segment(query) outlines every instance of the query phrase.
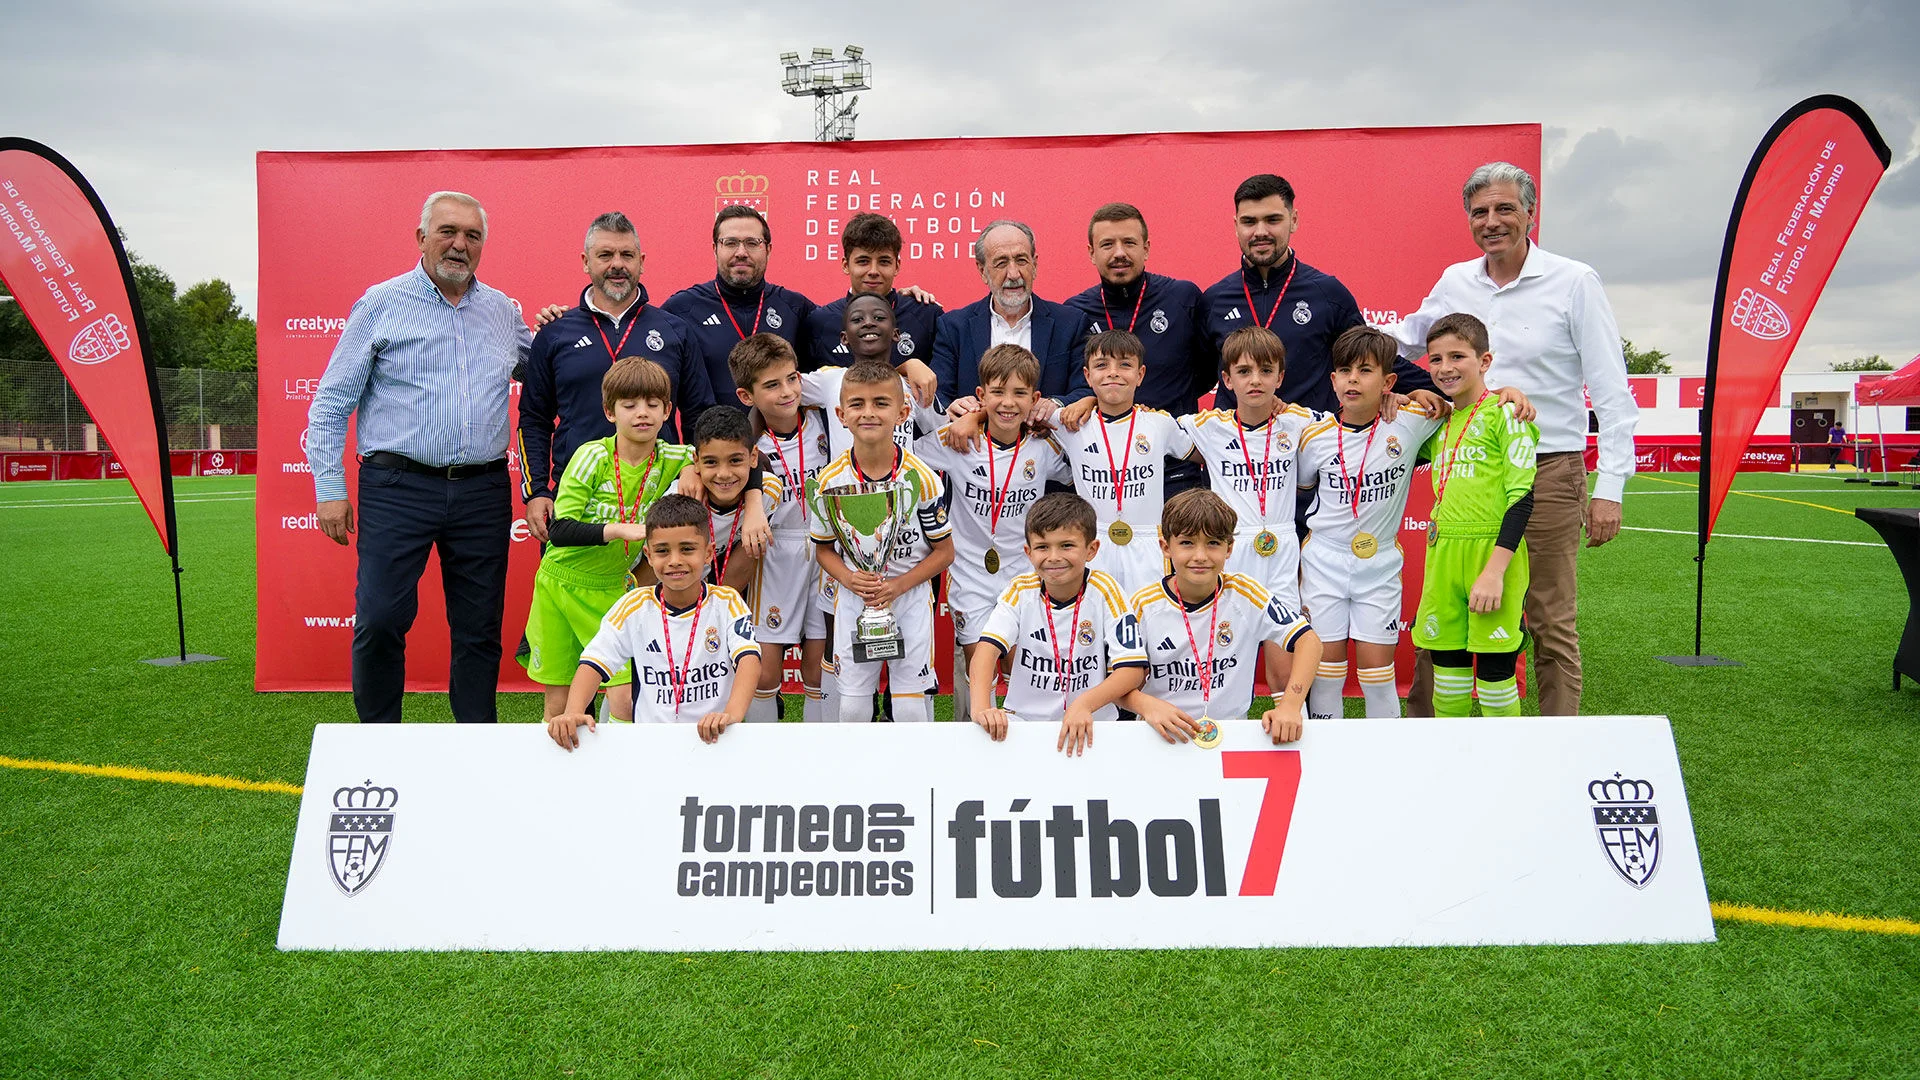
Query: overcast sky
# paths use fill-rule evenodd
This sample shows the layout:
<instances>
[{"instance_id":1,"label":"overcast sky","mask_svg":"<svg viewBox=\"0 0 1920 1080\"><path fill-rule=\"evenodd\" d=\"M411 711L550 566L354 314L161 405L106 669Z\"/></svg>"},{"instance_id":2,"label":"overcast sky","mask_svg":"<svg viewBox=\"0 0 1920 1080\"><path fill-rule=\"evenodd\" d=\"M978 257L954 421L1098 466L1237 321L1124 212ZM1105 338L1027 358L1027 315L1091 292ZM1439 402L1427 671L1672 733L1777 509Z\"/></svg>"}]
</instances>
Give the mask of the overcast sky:
<instances>
[{"instance_id":1,"label":"overcast sky","mask_svg":"<svg viewBox=\"0 0 1920 1080\"><path fill-rule=\"evenodd\" d=\"M1913 165L1920 126L1920 2L1800 2L1558 4L1109 2L1082 8L989 0L920 13L921 5L620 3L613 0L557 0L546 5L318 0L246 10L232 3L12 3L5 22L7 133L35 138L68 155L96 186L135 250L186 284L214 276L230 280L251 312L257 275L255 151L627 145L810 139L811 107L777 91L778 52L857 42L875 62L876 91L861 96L861 139L1535 122L1544 126L1544 244L1599 269L1627 337L1671 352L1679 371L1700 371L1717 259L1732 197L1755 144L1782 110L1811 93L1836 92L1860 102L1894 150L1895 168L1879 186L1800 345L1795 371L1874 352L1900 364L1920 351L1920 165Z\"/></svg>"}]
</instances>

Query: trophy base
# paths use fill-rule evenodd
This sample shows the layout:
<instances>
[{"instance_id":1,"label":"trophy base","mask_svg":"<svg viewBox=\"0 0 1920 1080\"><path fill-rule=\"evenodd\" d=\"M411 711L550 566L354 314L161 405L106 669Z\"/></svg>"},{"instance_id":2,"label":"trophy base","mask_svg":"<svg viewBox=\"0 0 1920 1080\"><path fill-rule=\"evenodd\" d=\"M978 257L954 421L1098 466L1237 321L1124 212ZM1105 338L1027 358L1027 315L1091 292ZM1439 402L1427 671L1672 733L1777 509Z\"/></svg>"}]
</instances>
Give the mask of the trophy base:
<instances>
[{"instance_id":1,"label":"trophy base","mask_svg":"<svg viewBox=\"0 0 1920 1080\"><path fill-rule=\"evenodd\" d=\"M896 634L888 637L856 638L852 645L853 657L856 663L874 663L890 661L902 658L904 654L904 638Z\"/></svg>"}]
</instances>

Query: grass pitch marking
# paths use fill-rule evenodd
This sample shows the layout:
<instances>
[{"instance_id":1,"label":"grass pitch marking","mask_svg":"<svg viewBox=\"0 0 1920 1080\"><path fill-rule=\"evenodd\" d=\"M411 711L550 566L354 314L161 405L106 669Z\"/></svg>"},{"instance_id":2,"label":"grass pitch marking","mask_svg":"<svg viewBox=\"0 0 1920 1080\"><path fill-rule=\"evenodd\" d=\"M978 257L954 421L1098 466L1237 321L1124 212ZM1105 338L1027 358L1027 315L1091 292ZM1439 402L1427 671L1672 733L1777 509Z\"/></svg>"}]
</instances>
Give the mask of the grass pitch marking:
<instances>
[{"instance_id":1,"label":"grass pitch marking","mask_svg":"<svg viewBox=\"0 0 1920 1080\"><path fill-rule=\"evenodd\" d=\"M232 790L294 795L300 795L303 789L299 786L279 781L258 781L217 775L199 774L168 770L155 770L130 766L100 765L42 760L21 759L0 755L0 767L22 770L45 771L130 780L167 783Z\"/></svg>"},{"instance_id":2,"label":"grass pitch marking","mask_svg":"<svg viewBox=\"0 0 1920 1080\"><path fill-rule=\"evenodd\" d=\"M0 500L0 510L23 508L36 509L135 506L142 505L135 499L113 499L96 501L70 500L23 501L6 502ZM175 504L184 504L241 501L252 501L255 497L250 494L241 494L195 498L175 498Z\"/></svg>"},{"instance_id":3,"label":"grass pitch marking","mask_svg":"<svg viewBox=\"0 0 1920 1080\"><path fill-rule=\"evenodd\" d=\"M1745 539L1852 546L1862 546L1880 548L1886 545L1872 542L1742 534L1730 534L1715 532L1711 539ZM1622 531L1632 531L1697 537L1697 530L1682 530L1647 527L1621 526Z\"/></svg>"},{"instance_id":4,"label":"grass pitch marking","mask_svg":"<svg viewBox=\"0 0 1920 1080\"><path fill-rule=\"evenodd\" d=\"M257 781L224 776L125 766L107 766L0 756L0 767L19 770L41 771L232 790L301 795L302 787L279 781ZM1879 934L1920 936L1920 921L1899 918L1850 916L1831 913L1787 911L1750 905L1712 901L1709 908L1714 919L1790 927Z\"/></svg>"},{"instance_id":5,"label":"grass pitch marking","mask_svg":"<svg viewBox=\"0 0 1920 1080\"><path fill-rule=\"evenodd\" d=\"M1852 512L1816 503L1730 488L1729 494L1738 495L1809 507L1843 515L1850 518L1855 516ZM1698 485L1669 480L1660 477L1648 475L1642 478L1655 482L1667 484L1695 491L1699 490Z\"/></svg>"}]
</instances>

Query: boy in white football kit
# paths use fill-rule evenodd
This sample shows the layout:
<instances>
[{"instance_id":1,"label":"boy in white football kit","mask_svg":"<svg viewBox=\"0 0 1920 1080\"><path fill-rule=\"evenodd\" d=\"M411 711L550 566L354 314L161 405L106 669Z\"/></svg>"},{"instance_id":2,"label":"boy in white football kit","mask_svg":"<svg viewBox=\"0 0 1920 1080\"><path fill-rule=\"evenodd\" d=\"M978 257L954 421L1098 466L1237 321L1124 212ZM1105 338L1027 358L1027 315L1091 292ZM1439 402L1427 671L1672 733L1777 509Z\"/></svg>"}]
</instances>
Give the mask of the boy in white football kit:
<instances>
[{"instance_id":1,"label":"boy in white football kit","mask_svg":"<svg viewBox=\"0 0 1920 1080\"><path fill-rule=\"evenodd\" d=\"M1195 445L1190 457L1206 466L1213 490L1237 514L1233 548L1226 570L1258 580L1290 609L1299 610L1299 543L1297 534L1295 464L1304 433L1319 417L1302 405L1279 402L1278 390L1285 373L1285 348L1279 337L1263 327L1249 326L1232 332L1222 344L1221 379L1236 397L1236 409L1203 411L1180 420Z\"/></svg>"},{"instance_id":2,"label":"boy in white football kit","mask_svg":"<svg viewBox=\"0 0 1920 1080\"><path fill-rule=\"evenodd\" d=\"M779 509L786 490L777 474L756 466L758 455L750 421L744 413L731 408L710 408L699 417L694 433L695 459L690 469L705 489L700 499L709 512L708 531L713 554L707 579L745 597L750 607L757 602L756 590L764 556L749 550L740 538L747 491L760 490L766 506ZM774 722L779 719L777 693L767 694L757 688L746 720L753 722ZM762 674L781 663L778 654L770 661L762 655ZM748 487L756 475L761 478L758 489Z\"/></svg>"},{"instance_id":3,"label":"boy in white football kit","mask_svg":"<svg viewBox=\"0 0 1920 1080\"><path fill-rule=\"evenodd\" d=\"M1284 688L1261 721L1276 744L1300 738L1308 679L1320 659L1321 644L1307 620L1249 577L1222 572L1234 545L1235 514L1219 496L1204 488L1180 493L1166 503L1160 525L1161 545L1173 573L1133 596L1131 603L1139 637L1149 663L1143 687L1122 702L1170 742L1196 739L1209 746L1220 737L1215 721L1246 716L1253 700L1255 666L1264 655L1269 686ZM1293 677L1282 681L1276 666L1280 650L1294 653Z\"/></svg>"},{"instance_id":4,"label":"boy in white football kit","mask_svg":"<svg viewBox=\"0 0 1920 1080\"><path fill-rule=\"evenodd\" d=\"M1395 378L1392 369L1397 350L1389 336L1366 327L1353 327L1337 338L1332 351L1332 380L1341 413L1310 426L1301 444L1298 475L1309 533L1301 548L1301 593L1304 606L1325 645L1325 657L1313 682L1309 712L1315 717L1341 716L1347 665L1346 641L1352 640L1368 717L1400 716L1393 652L1401 633L1403 559L1397 540L1419 449L1445 419L1426 404L1411 401L1389 422L1380 413Z\"/></svg>"},{"instance_id":5,"label":"boy in white football kit","mask_svg":"<svg viewBox=\"0 0 1920 1080\"><path fill-rule=\"evenodd\" d=\"M1158 582L1165 572L1158 529L1164 499L1165 457L1186 458L1193 449L1192 439L1172 415L1134 404L1134 396L1145 375L1144 348L1139 339L1126 331L1105 331L1091 335L1086 342L1085 374L1094 396L1058 411L1059 423L1070 433L1060 439L1073 472L1075 490L1097 510L1103 544L1091 565L1112 575L1129 594Z\"/></svg>"},{"instance_id":6,"label":"boy in white football kit","mask_svg":"<svg viewBox=\"0 0 1920 1080\"><path fill-rule=\"evenodd\" d=\"M1069 492L1055 492L1042 497L1026 518L1024 551L1033 571L1016 577L986 618L970 674L973 719L995 740L1004 740L1009 719L1062 722L1057 748L1073 756L1092 744L1093 721L1118 719L1115 702L1141 686L1147 666L1134 618L1116 582L1106 573L1085 567L1098 548L1096 515L1088 502ZM1009 691L1001 707L993 707L994 676L1003 656L1009 660Z\"/></svg>"},{"instance_id":7,"label":"boy in white football kit","mask_svg":"<svg viewBox=\"0 0 1920 1080\"><path fill-rule=\"evenodd\" d=\"M948 448L939 432L919 438L914 451L928 466L944 472L953 491L950 515L956 559L948 574L947 601L953 618L955 641L954 721L965 722L971 718L971 698L967 684L983 626L999 597L1027 567L1022 551L1026 543L1025 516L1044 494L1047 482L1070 483L1070 474L1061 448L1051 435L1030 431L1026 422L1036 399L1040 365L1032 353L1017 344L1001 344L988 349L980 360L977 396L987 423L987 437L970 451Z\"/></svg>"},{"instance_id":8,"label":"boy in white football kit","mask_svg":"<svg viewBox=\"0 0 1920 1080\"><path fill-rule=\"evenodd\" d=\"M758 675L759 656L751 613L736 591L703 581L713 553L708 531L708 510L697 500L681 495L666 495L647 512L646 557L659 583L630 591L607 613L598 632L585 648L570 691L566 711L548 722L549 736L569 751L579 745L578 726L597 731L596 720L586 711L600 684L631 662L633 672L633 710L636 723L696 723L701 740L712 743L725 728L744 719Z\"/></svg>"},{"instance_id":9,"label":"boy in white football kit","mask_svg":"<svg viewBox=\"0 0 1920 1080\"><path fill-rule=\"evenodd\" d=\"M896 615L904 641L903 655L887 663L896 721L932 721L932 702L927 691L934 684L934 599L931 580L953 562L953 550L939 475L892 439L892 431L910 410L900 378L883 360L856 360L843 376L838 414L853 436L853 447L822 470L817 479L819 493L851 483L903 481L910 485L919 505L910 519L899 528L881 574L856 570L844 562L826 515L831 511L824 498L809 497L810 530L822 571L838 583L833 632L834 698L841 723L872 720L872 695L878 685L881 662L858 663L853 650L854 627L863 607L888 608Z\"/></svg>"}]
</instances>

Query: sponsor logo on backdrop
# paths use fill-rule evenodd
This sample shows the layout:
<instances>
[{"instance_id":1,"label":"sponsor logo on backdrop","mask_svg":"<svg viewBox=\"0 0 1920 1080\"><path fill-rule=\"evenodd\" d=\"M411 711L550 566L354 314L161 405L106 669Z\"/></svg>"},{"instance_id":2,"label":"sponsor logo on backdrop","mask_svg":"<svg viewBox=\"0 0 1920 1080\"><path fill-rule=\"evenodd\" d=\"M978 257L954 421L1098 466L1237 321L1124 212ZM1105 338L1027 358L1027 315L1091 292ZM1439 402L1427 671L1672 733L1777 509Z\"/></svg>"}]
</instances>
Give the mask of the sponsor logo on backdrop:
<instances>
[{"instance_id":1,"label":"sponsor logo on backdrop","mask_svg":"<svg viewBox=\"0 0 1920 1080\"><path fill-rule=\"evenodd\" d=\"M367 887L384 864L391 843L398 793L395 788L375 786L370 779L361 786L337 788L333 796L334 809L330 816L327 847L329 872L336 886L350 898Z\"/></svg>"},{"instance_id":2,"label":"sponsor logo on backdrop","mask_svg":"<svg viewBox=\"0 0 1920 1080\"><path fill-rule=\"evenodd\" d=\"M320 379L317 375L313 377L288 379L283 380L284 400L295 401L311 401L320 384Z\"/></svg>"},{"instance_id":3,"label":"sponsor logo on backdrop","mask_svg":"<svg viewBox=\"0 0 1920 1080\"><path fill-rule=\"evenodd\" d=\"M1652 801L1655 791L1651 781L1624 778L1617 771L1612 778L1591 781L1586 787L1593 804L1593 817L1597 835L1609 862L1622 879L1637 889L1644 888L1658 870L1660 851L1660 832L1656 805Z\"/></svg>"},{"instance_id":4,"label":"sponsor logo on backdrop","mask_svg":"<svg viewBox=\"0 0 1920 1080\"><path fill-rule=\"evenodd\" d=\"M109 314L84 327L72 340L68 350L68 359L76 364L89 365L105 362L127 350L132 345L129 333L117 315Z\"/></svg>"},{"instance_id":5,"label":"sponsor logo on backdrop","mask_svg":"<svg viewBox=\"0 0 1920 1080\"><path fill-rule=\"evenodd\" d=\"M1792 331L1790 317L1776 302L1750 288L1744 288L1732 307L1729 319L1731 325L1759 340L1768 341L1784 338Z\"/></svg>"},{"instance_id":6,"label":"sponsor logo on backdrop","mask_svg":"<svg viewBox=\"0 0 1920 1080\"><path fill-rule=\"evenodd\" d=\"M217 451L206 454L202 461L199 474L203 476L229 476L236 475L236 466L230 463L227 454Z\"/></svg>"},{"instance_id":7,"label":"sponsor logo on backdrop","mask_svg":"<svg viewBox=\"0 0 1920 1080\"><path fill-rule=\"evenodd\" d=\"M770 201L769 196L770 181L766 175L749 174L743 169L737 174L719 176L715 182L714 211L716 215L730 205L749 206L765 216L769 216Z\"/></svg>"},{"instance_id":8,"label":"sponsor logo on backdrop","mask_svg":"<svg viewBox=\"0 0 1920 1080\"><path fill-rule=\"evenodd\" d=\"M343 331L346 320L345 316L297 316L285 319L283 326L288 338L337 337Z\"/></svg>"},{"instance_id":9,"label":"sponsor logo on backdrop","mask_svg":"<svg viewBox=\"0 0 1920 1080\"><path fill-rule=\"evenodd\" d=\"M281 516L281 526L283 530L300 531L318 531L317 511L303 516L285 515Z\"/></svg>"},{"instance_id":10,"label":"sponsor logo on backdrop","mask_svg":"<svg viewBox=\"0 0 1920 1080\"><path fill-rule=\"evenodd\" d=\"M307 459L308 447L308 428L303 427L299 436L300 459L296 461L290 461L282 462L281 469L283 473L311 474L311 466Z\"/></svg>"}]
</instances>

